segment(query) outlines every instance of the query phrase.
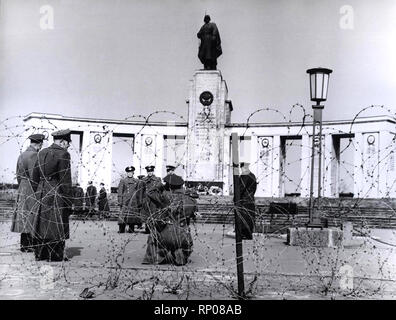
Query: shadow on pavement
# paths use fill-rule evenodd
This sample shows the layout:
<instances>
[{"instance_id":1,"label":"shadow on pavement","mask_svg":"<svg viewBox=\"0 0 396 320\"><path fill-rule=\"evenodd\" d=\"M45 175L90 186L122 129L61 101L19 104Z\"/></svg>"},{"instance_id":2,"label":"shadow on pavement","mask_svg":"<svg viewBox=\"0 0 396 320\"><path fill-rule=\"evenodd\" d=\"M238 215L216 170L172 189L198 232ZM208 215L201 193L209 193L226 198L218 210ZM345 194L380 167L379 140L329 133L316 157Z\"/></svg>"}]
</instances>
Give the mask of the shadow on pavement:
<instances>
[{"instance_id":1,"label":"shadow on pavement","mask_svg":"<svg viewBox=\"0 0 396 320\"><path fill-rule=\"evenodd\" d=\"M66 248L66 254L68 258L71 258L75 256L80 256L81 254L81 249L83 249L83 247L68 247L70 248Z\"/></svg>"}]
</instances>

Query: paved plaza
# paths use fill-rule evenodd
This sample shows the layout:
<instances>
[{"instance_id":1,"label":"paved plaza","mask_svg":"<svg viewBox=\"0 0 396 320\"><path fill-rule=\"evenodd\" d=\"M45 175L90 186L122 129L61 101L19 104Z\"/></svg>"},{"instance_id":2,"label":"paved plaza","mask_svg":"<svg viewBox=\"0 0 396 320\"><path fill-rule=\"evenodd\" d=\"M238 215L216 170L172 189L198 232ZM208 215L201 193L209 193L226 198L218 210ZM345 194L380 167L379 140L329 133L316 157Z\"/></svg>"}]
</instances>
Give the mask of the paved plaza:
<instances>
[{"instance_id":1,"label":"paved plaza","mask_svg":"<svg viewBox=\"0 0 396 320\"><path fill-rule=\"evenodd\" d=\"M229 236L232 225L196 224L191 226L194 242L193 252L187 265L183 266L161 265L142 265L146 247L147 235L142 232L118 234L116 221L71 221L71 239L66 241L67 256L71 260L64 262L35 262L33 253L20 253L19 248L19 234L9 232L11 222L3 220L0 224L0 299L81 299L80 295L85 288L92 292L92 299L235 299L237 288L235 256L235 239ZM355 237L341 248L310 248L292 247L285 244L285 235L254 234L254 241L244 241L243 245L246 292L251 299L352 299L360 298L377 299L396 299L396 234L395 230L373 229L367 237Z\"/></svg>"}]
</instances>

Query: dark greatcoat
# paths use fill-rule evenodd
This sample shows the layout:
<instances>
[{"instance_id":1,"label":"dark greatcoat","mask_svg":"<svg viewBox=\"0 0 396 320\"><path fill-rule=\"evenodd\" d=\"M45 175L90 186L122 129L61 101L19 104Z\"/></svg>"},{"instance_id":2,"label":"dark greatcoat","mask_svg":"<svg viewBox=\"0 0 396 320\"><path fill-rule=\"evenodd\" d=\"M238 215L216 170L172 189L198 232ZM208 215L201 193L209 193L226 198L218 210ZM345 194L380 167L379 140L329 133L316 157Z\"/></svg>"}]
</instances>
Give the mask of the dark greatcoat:
<instances>
[{"instance_id":1,"label":"dark greatcoat","mask_svg":"<svg viewBox=\"0 0 396 320\"><path fill-rule=\"evenodd\" d=\"M74 190L73 200L74 208L75 211L83 211L84 207L84 193L83 188L79 187L75 187Z\"/></svg>"},{"instance_id":2,"label":"dark greatcoat","mask_svg":"<svg viewBox=\"0 0 396 320\"><path fill-rule=\"evenodd\" d=\"M154 175L150 176L146 176L143 180L145 182L146 186L146 194L150 191L157 187L162 185L162 183L161 178L157 177ZM153 210L152 208L152 204L149 200L147 196L145 196L143 200L142 210L141 211L141 215L143 222L146 222L150 215Z\"/></svg>"},{"instance_id":3,"label":"dark greatcoat","mask_svg":"<svg viewBox=\"0 0 396 320\"><path fill-rule=\"evenodd\" d=\"M94 209L95 205L95 202L97 194L97 190L95 186L91 185L90 184L87 188L86 195L86 207L89 209Z\"/></svg>"},{"instance_id":4,"label":"dark greatcoat","mask_svg":"<svg viewBox=\"0 0 396 320\"><path fill-rule=\"evenodd\" d=\"M30 145L18 158L16 172L18 184L16 207L12 221L11 231L21 233L30 233L32 229L32 209L37 200L35 193L40 180L39 171L37 165L37 150Z\"/></svg>"},{"instance_id":5,"label":"dark greatcoat","mask_svg":"<svg viewBox=\"0 0 396 320\"><path fill-rule=\"evenodd\" d=\"M98 201L99 201L98 205L99 207L99 211L104 212L109 212L110 210L108 201L107 196L107 194L105 189L104 187L100 189L99 194Z\"/></svg>"},{"instance_id":6,"label":"dark greatcoat","mask_svg":"<svg viewBox=\"0 0 396 320\"><path fill-rule=\"evenodd\" d=\"M188 226L190 223L190 219L195 219L195 212L199 211L198 210L197 201L193 198L191 197L189 193L184 197L184 214L186 218Z\"/></svg>"},{"instance_id":7,"label":"dark greatcoat","mask_svg":"<svg viewBox=\"0 0 396 320\"><path fill-rule=\"evenodd\" d=\"M201 41L199 48L198 56L202 64L216 66L217 62L217 58L222 54L221 43L220 35L216 24L212 22L209 22L204 24L198 32L197 36Z\"/></svg>"},{"instance_id":8,"label":"dark greatcoat","mask_svg":"<svg viewBox=\"0 0 396 320\"><path fill-rule=\"evenodd\" d=\"M240 219L240 228L242 237L248 239L252 239L252 234L254 230L255 220L255 214L256 210L254 197L257 187L257 183L255 175L251 172L246 175L241 175L239 179L240 181L240 199L239 203L236 203L237 209Z\"/></svg>"},{"instance_id":9,"label":"dark greatcoat","mask_svg":"<svg viewBox=\"0 0 396 320\"><path fill-rule=\"evenodd\" d=\"M142 223L140 211L141 211L144 196L145 192L145 184L143 180L139 180L132 177L126 177L120 181L118 188L118 202L121 207L121 211L118 220L118 224L140 224Z\"/></svg>"},{"instance_id":10,"label":"dark greatcoat","mask_svg":"<svg viewBox=\"0 0 396 320\"><path fill-rule=\"evenodd\" d=\"M42 239L53 240L62 240L69 239L69 216L71 212L72 204L72 186L70 164L70 155L65 149L53 143L50 147L41 150L38 154L38 163L40 175L40 181L36 193L38 201L33 210L34 216L33 229L32 236Z\"/></svg>"},{"instance_id":11,"label":"dark greatcoat","mask_svg":"<svg viewBox=\"0 0 396 320\"><path fill-rule=\"evenodd\" d=\"M161 183L161 178L157 177L154 175L150 176L146 176L144 179L144 181L146 185L146 190L147 192L157 185Z\"/></svg>"},{"instance_id":12,"label":"dark greatcoat","mask_svg":"<svg viewBox=\"0 0 396 320\"><path fill-rule=\"evenodd\" d=\"M185 200L188 196L184 194L184 190L174 190L168 195L164 192L160 193L158 189L149 191L147 195L150 200L154 205L156 209L151 215L149 221L150 229L150 233L148 237L146 253L143 262L145 264L153 264L170 263L180 265L185 265L192 251L193 241L186 219L185 212L186 207Z\"/></svg>"}]
</instances>

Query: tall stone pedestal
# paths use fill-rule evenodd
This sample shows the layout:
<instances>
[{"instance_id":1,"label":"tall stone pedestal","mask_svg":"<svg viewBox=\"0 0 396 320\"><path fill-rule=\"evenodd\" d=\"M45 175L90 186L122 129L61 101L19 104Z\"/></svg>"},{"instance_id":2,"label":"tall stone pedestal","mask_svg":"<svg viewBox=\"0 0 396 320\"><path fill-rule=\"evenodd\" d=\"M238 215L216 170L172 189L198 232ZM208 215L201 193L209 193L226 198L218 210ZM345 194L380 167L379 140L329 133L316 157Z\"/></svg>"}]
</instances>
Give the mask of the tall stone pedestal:
<instances>
[{"instance_id":1,"label":"tall stone pedestal","mask_svg":"<svg viewBox=\"0 0 396 320\"><path fill-rule=\"evenodd\" d=\"M226 83L223 79L220 70L198 70L195 73L191 82L189 99L188 104L188 134L186 180L193 184L213 185L222 186L223 181L224 159L224 130L225 124L229 123L232 109L231 103L227 99L228 90Z\"/></svg>"}]
</instances>

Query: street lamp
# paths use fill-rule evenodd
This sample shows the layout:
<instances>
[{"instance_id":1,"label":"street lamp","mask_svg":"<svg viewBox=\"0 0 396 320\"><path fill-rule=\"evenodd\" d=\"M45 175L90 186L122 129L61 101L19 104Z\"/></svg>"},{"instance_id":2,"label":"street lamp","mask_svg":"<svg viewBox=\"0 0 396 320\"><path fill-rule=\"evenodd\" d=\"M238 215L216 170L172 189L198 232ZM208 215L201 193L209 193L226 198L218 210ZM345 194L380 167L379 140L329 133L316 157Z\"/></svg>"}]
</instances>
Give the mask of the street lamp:
<instances>
[{"instance_id":1,"label":"street lamp","mask_svg":"<svg viewBox=\"0 0 396 320\"><path fill-rule=\"evenodd\" d=\"M325 106L319 103L326 101L327 97L329 78L330 73L332 73L332 70L324 68L314 68L306 70L310 78L310 90L311 100L317 104L312 106L313 110L313 122L312 145L311 170L310 192L309 207L309 220L308 227L318 227L322 228L323 226L321 222L319 212L315 212L313 195L314 193L314 171L315 147L318 146L318 155L319 159L318 164L318 198L317 203L319 204L321 193L321 169L322 147L322 111ZM315 134L317 130L319 134Z\"/></svg>"}]
</instances>

